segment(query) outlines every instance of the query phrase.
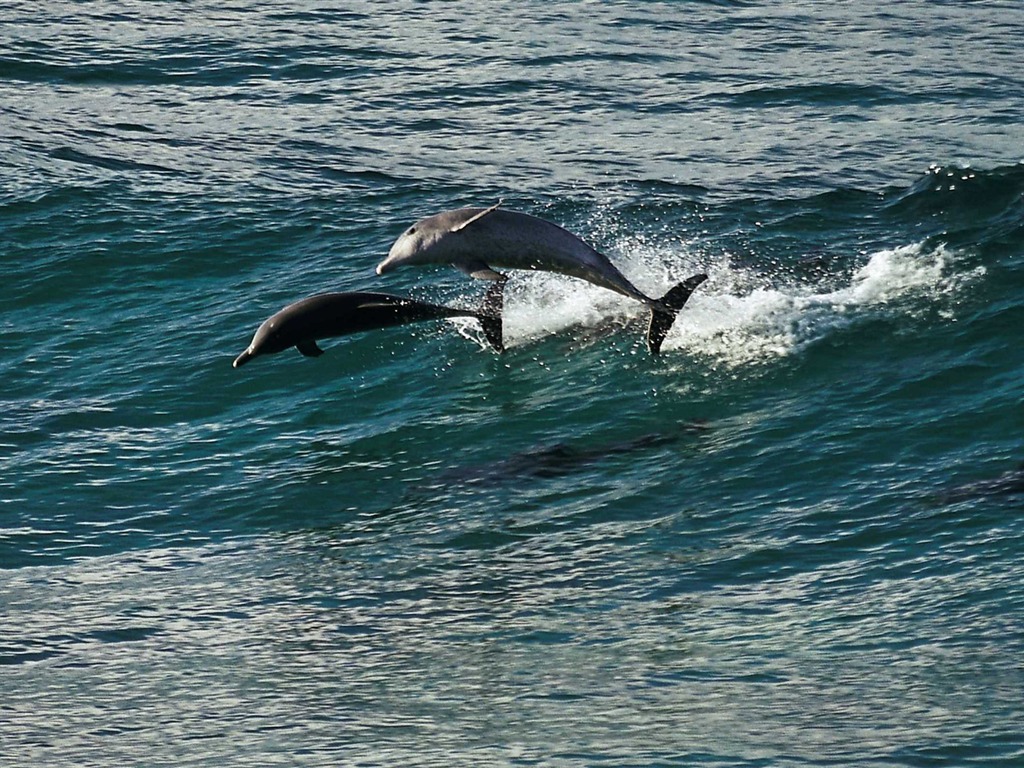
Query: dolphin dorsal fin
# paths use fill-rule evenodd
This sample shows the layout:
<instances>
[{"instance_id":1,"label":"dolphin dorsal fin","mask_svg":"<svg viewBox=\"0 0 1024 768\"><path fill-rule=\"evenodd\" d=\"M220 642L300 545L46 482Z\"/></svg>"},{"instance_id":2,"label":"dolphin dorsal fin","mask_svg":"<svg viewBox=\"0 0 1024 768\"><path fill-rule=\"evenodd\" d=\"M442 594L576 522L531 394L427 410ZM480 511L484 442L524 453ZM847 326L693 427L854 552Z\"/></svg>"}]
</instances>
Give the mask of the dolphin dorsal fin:
<instances>
[{"instance_id":1,"label":"dolphin dorsal fin","mask_svg":"<svg viewBox=\"0 0 1024 768\"><path fill-rule=\"evenodd\" d=\"M462 223L452 228L451 232L457 232L463 230L471 224L477 221L498 209L502 204L504 200L500 199L497 203L492 206L481 211Z\"/></svg>"}]
</instances>

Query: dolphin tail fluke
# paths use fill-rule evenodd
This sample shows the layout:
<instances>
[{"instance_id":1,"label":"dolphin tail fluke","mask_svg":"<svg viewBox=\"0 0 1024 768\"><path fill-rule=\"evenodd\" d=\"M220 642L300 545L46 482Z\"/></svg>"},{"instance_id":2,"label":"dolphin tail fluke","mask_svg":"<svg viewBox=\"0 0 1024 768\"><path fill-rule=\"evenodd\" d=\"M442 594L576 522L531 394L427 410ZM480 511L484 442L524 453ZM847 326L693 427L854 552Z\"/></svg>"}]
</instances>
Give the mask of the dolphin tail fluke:
<instances>
[{"instance_id":1,"label":"dolphin tail fluke","mask_svg":"<svg viewBox=\"0 0 1024 768\"><path fill-rule=\"evenodd\" d=\"M705 274L697 274L683 281L668 291L660 300L660 307L652 307L649 327L647 337L647 344L651 354L659 354L662 344L678 313L684 306L694 290L709 277Z\"/></svg>"},{"instance_id":2,"label":"dolphin tail fluke","mask_svg":"<svg viewBox=\"0 0 1024 768\"><path fill-rule=\"evenodd\" d=\"M503 277L493 282L484 297L477 318L489 343L499 353L504 352L502 315L503 307L503 289L507 278Z\"/></svg>"}]
</instances>

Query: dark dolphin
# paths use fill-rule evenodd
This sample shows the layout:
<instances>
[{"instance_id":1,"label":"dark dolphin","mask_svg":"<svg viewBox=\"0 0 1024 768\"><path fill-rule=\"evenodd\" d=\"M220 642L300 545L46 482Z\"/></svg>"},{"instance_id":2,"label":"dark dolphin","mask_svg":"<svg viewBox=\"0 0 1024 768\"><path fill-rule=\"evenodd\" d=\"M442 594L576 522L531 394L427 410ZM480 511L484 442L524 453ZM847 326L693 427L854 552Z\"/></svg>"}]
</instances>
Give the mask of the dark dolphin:
<instances>
[{"instance_id":1,"label":"dark dolphin","mask_svg":"<svg viewBox=\"0 0 1024 768\"><path fill-rule=\"evenodd\" d=\"M466 208L448 211L417 221L398 238L383 261L375 269L379 275L404 265L451 264L472 277L497 281L500 287L506 276L492 270L492 266L513 269L550 271L582 279L642 302L651 309L647 340L649 349L657 354L675 318L697 286L708 278L705 274L695 275L678 284L659 299L649 297L634 286L607 257L570 232L551 222L520 212L500 210L497 205L488 208Z\"/></svg>"},{"instance_id":2,"label":"dark dolphin","mask_svg":"<svg viewBox=\"0 0 1024 768\"><path fill-rule=\"evenodd\" d=\"M632 438L593 445L563 442L536 446L528 450L489 463L451 468L440 473L429 485L433 487L482 483L495 484L520 481L525 478L549 479L568 475L614 457L641 453L647 450L675 444L687 436L699 436L711 430L710 424L703 419L677 424L665 431L643 434Z\"/></svg>"},{"instance_id":3,"label":"dark dolphin","mask_svg":"<svg viewBox=\"0 0 1024 768\"><path fill-rule=\"evenodd\" d=\"M1024 463L1021 463L1017 468L1007 471L996 477L979 480L959 485L948 490L939 495L938 499L940 503L949 504L986 497L1024 495Z\"/></svg>"},{"instance_id":4,"label":"dark dolphin","mask_svg":"<svg viewBox=\"0 0 1024 768\"><path fill-rule=\"evenodd\" d=\"M413 299L380 293L362 292L327 293L310 296L287 306L262 323L249 346L232 363L236 369L257 356L277 353L294 346L304 355L314 357L324 353L315 343L319 339L423 321L455 317L472 317L479 321L490 344L498 351L502 351L501 296L492 290L488 294L480 311L464 310L420 302Z\"/></svg>"}]
</instances>

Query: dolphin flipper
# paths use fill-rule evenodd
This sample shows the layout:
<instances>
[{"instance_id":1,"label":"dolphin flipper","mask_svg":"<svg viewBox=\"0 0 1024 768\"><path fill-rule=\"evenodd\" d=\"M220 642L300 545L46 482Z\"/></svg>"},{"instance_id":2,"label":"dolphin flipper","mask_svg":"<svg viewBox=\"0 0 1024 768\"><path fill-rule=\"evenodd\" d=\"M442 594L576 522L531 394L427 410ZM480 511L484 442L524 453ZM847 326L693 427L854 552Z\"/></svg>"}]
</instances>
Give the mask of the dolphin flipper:
<instances>
[{"instance_id":1,"label":"dolphin flipper","mask_svg":"<svg viewBox=\"0 0 1024 768\"><path fill-rule=\"evenodd\" d=\"M301 354L308 357L317 357L323 354L325 352L318 347L315 340L311 339L306 340L302 340L295 345Z\"/></svg>"},{"instance_id":2,"label":"dolphin flipper","mask_svg":"<svg viewBox=\"0 0 1024 768\"><path fill-rule=\"evenodd\" d=\"M474 260L455 262L456 267L465 274L476 279L480 279L503 282L508 277L493 270L483 260L475 259Z\"/></svg>"},{"instance_id":3,"label":"dolphin flipper","mask_svg":"<svg viewBox=\"0 0 1024 768\"><path fill-rule=\"evenodd\" d=\"M651 354L659 354L662 344L678 313L686 303L693 291L709 277L705 274L697 274L683 281L668 291L661 299L659 303L662 307L652 307L647 337L647 344Z\"/></svg>"}]
</instances>

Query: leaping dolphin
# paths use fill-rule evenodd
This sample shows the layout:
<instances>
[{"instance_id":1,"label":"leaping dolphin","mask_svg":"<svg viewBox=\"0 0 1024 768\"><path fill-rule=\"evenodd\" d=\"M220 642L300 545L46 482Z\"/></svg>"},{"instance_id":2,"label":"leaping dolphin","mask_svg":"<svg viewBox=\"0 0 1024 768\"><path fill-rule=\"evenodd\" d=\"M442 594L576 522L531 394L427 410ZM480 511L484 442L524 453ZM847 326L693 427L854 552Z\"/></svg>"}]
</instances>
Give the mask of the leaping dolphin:
<instances>
[{"instance_id":1,"label":"leaping dolphin","mask_svg":"<svg viewBox=\"0 0 1024 768\"><path fill-rule=\"evenodd\" d=\"M233 367L238 368L256 356L277 353L294 346L305 356L315 357L324 353L315 342L320 339L427 320L457 317L472 317L479 321L488 340L495 350L502 352L501 294L493 288L489 292L480 311L463 310L420 302L413 299L381 293L359 292L327 293L310 296L287 306L261 324L248 347L234 360Z\"/></svg>"},{"instance_id":2,"label":"leaping dolphin","mask_svg":"<svg viewBox=\"0 0 1024 768\"><path fill-rule=\"evenodd\" d=\"M465 208L448 211L417 221L397 239L386 258L375 268L378 276L404 265L435 264L451 264L474 278L498 281L499 290L507 276L494 271L491 266L513 269L549 271L579 278L642 302L652 310L647 338L648 348L656 354L676 317L696 287L708 278L706 274L697 274L678 284L659 299L650 298L634 286L607 257L570 232L553 223L521 212L499 209L500 204L486 208Z\"/></svg>"}]
</instances>

